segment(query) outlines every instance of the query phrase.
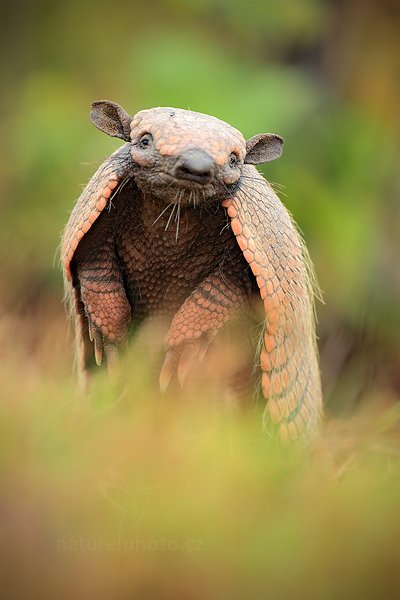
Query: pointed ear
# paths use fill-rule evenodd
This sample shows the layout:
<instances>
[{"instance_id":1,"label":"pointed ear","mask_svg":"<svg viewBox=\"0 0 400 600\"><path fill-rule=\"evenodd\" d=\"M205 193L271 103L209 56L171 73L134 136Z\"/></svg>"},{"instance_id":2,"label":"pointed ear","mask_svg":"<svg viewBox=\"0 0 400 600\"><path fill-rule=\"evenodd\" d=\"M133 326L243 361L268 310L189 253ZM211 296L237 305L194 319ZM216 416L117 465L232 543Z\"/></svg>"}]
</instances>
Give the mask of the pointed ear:
<instances>
[{"instance_id":1,"label":"pointed ear","mask_svg":"<svg viewBox=\"0 0 400 600\"><path fill-rule=\"evenodd\" d=\"M133 118L125 112L118 104L108 101L96 101L91 104L90 118L92 122L97 128L111 136L120 138L126 141L130 141L130 124Z\"/></svg>"},{"instance_id":2,"label":"pointed ear","mask_svg":"<svg viewBox=\"0 0 400 600\"><path fill-rule=\"evenodd\" d=\"M272 161L280 157L282 153L283 138L275 134L258 134L246 141L246 156L244 162L248 164L260 164Z\"/></svg>"}]
</instances>

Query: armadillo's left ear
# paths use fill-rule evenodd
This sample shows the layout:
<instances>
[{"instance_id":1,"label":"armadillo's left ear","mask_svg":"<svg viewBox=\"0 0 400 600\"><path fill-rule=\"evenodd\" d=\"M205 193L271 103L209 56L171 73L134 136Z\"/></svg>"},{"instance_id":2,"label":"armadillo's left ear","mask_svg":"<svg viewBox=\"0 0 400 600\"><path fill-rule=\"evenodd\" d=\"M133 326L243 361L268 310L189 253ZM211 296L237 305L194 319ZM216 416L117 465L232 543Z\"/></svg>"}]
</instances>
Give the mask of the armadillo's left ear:
<instances>
[{"instance_id":1,"label":"armadillo's left ear","mask_svg":"<svg viewBox=\"0 0 400 600\"><path fill-rule=\"evenodd\" d=\"M260 164L272 161L280 157L282 153L283 142L284 142L283 138L275 134L258 134L246 141L246 156L244 162L250 164Z\"/></svg>"},{"instance_id":2,"label":"armadillo's left ear","mask_svg":"<svg viewBox=\"0 0 400 600\"><path fill-rule=\"evenodd\" d=\"M97 128L111 136L120 138L126 141L130 141L130 124L132 121L132 117L119 105L113 102L104 100L92 102L90 116L91 121Z\"/></svg>"}]
</instances>

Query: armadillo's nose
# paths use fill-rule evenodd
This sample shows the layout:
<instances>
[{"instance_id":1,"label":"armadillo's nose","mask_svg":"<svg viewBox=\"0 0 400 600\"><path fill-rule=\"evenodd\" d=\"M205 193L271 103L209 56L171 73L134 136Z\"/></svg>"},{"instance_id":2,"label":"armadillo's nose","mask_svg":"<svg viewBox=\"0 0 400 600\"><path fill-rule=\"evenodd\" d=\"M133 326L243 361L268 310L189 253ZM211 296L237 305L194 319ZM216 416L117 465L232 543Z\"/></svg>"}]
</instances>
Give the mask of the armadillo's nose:
<instances>
[{"instance_id":1,"label":"armadillo's nose","mask_svg":"<svg viewBox=\"0 0 400 600\"><path fill-rule=\"evenodd\" d=\"M179 157L175 165L174 174L176 178L190 180L205 184L211 180L214 172L214 160L206 152L200 149L193 149L187 151Z\"/></svg>"}]
</instances>

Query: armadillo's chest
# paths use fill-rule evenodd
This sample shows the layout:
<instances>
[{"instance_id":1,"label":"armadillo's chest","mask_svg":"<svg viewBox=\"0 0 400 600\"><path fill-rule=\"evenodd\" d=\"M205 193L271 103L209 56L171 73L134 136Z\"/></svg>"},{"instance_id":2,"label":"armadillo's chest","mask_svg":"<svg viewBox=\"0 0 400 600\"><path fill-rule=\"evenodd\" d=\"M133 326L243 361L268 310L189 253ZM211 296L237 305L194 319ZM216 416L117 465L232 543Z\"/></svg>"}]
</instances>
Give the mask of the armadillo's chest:
<instances>
[{"instance_id":1,"label":"armadillo's chest","mask_svg":"<svg viewBox=\"0 0 400 600\"><path fill-rule=\"evenodd\" d=\"M139 317L154 313L166 315L175 312L201 281L216 269L223 268L223 264L226 259L233 260L237 253L237 245L230 229L226 228L226 216L222 209L211 211L187 211L171 206L161 215L163 207L147 206L139 210L126 210L121 220L116 242L127 293L135 315Z\"/></svg>"}]
</instances>

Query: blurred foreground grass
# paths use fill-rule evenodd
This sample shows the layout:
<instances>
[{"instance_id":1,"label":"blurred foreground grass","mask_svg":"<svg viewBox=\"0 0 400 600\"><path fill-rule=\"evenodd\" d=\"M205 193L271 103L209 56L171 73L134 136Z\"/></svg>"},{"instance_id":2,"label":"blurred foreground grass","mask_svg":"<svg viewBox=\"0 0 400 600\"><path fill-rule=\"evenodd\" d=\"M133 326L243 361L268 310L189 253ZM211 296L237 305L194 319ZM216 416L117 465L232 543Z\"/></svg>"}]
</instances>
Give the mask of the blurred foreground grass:
<instances>
[{"instance_id":1,"label":"blurred foreground grass","mask_svg":"<svg viewBox=\"0 0 400 600\"><path fill-rule=\"evenodd\" d=\"M2 490L1 499L3 549L2 570L9 576L1 583L5 598L234 598L255 597L277 599L393 599L399 597L400 481L400 408L365 408L346 421L329 420L313 448L285 451L261 432L261 409L229 410L223 407L215 389L205 387L185 398L172 391L160 397L151 386L155 362L150 343L135 342L127 360L125 384L110 388L103 373L97 372L89 399L80 398L70 373L70 350L66 342L66 326L61 307L55 299L44 319L39 311L32 325L31 315L1 319L1 346L12 337L19 340L1 361L2 394L0 417Z\"/></svg>"}]
</instances>

